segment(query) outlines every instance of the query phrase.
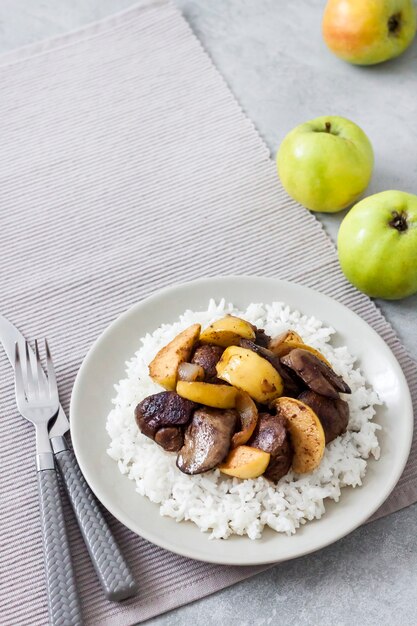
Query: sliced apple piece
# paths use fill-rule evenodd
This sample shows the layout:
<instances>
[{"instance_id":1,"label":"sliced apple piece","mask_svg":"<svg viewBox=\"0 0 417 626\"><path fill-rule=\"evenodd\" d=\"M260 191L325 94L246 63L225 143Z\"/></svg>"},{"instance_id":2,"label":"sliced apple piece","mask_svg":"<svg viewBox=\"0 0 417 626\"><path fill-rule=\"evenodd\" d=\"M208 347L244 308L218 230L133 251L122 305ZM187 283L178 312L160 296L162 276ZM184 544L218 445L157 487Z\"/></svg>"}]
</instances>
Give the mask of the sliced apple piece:
<instances>
[{"instance_id":1,"label":"sliced apple piece","mask_svg":"<svg viewBox=\"0 0 417 626\"><path fill-rule=\"evenodd\" d=\"M255 429L258 419L258 410L255 403L247 393L241 391L237 393L235 407L239 414L241 425L241 429L239 432L235 433L232 439L232 448L235 448L246 443L251 437Z\"/></svg>"},{"instance_id":2,"label":"sliced apple piece","mask_svg":"<svg viewBox=\"0 0 417 626\"><path fill-rule=\"evenodd\" d=\"M299 334L292 330L288 330L275 337L273 337L269 343L268 349L274 352L283 344L286 342L296 342L303 343L303 340Z\"/></svg>"},{"instance_id":3,"label":"sliced apple piece","mask_svg":"<svg viewBox=\"0 0 417 626\"><path fill-rule=\"evenodd\" d=\"M204 344L212 344L223 347L227 347L233 345L238 345L240 339L244 338L253 340L255 337L255 331L253 326L248 322L238 317L230 315L216 321L203 331L200 336L200 342Z\"/></svg>"},{"instance_id":4,"label":"sliced apple piece","mask_svg":"<svg viewBox=\"0 0 417 626\"><path fill-rule=\"evenodd\" d=\"M275 398L281 395L283 391L283 382L281 377L275 368L268 361L251 350L235 346L231 346L226 348L220 360L216 366L217 374L219 378L229 383L238 389L247 392L251 398L260 403L266 404Z\"/></svg>"},{"instance_id":5,"label":"sliced apple piece","mask_svg":"<svg viewBox=\"0 0 417 626\"><path fill-rule=\"evenodd\" d=\"M230 409L235 407L237 391L235 388L228 385L220 385L202 382L194 382L178 381L176 389L178 395L184 398L200 404L215 408L226 409Z\"/></svg>"},{"instance_id":6,"label":"sliced apple piece","mask_svg":"<svg viewBox=\"0 0 417 626\"><path fill-rule=\"evenodd\" d=\"M299 348L310 352L320 359L330 367L331 366L328 360L316 349L304 343L302 338L294 331L291 330L272 339L268 347L276 356L281 357L286 356L291 350Z\"/></svg>"},{"instance_id":7,"label":"sliced apple piece","mask_svg":"<svg viewBox=\"0 0 417 626\"><path fill-rule=\"evenodd\" d=\"M174 390L176 385L179 365L183 362L188 361L200 334L201 328L201 324L194 324L189 327L180 333L170 342L159 351L149 365L149 373L151 378L168 390Z\"/></svg>"},{"instance_id":8,"label":"sliced apple piece","mask_svg":"<svg viewBox=\"0 0 417 626\"><path fill-rule=\"evenodd\" d=\"M318 417L311 408L302 402L293 398L285 397L281 397L273 402L278 414L284 417L290 436L294 451L294 455L292 464L293 470L297 473L306 473L311 472L319 466L325 450L325 433Z\"/></svg>"},{"instance_id":9,"label":"sliced apple piece","mask_svg":"<svg viewBox=\"0 0 417 626\"><path fill-rule=\"evenodd\" d=\"M242 445L231 450L226 459L218 468L223 473L235 477L243 479L248 479L260 477L265 471L270 461L270 454L259 449Z\"/></svg>"}]
</instances>

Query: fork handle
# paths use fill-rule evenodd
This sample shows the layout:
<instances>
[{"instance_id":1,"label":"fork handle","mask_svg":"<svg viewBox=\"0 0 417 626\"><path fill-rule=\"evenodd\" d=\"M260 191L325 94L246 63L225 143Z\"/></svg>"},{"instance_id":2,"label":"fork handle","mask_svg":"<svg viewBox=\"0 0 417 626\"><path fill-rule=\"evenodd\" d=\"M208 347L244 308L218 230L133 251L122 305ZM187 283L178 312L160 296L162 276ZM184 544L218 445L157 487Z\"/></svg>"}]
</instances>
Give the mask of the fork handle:
<instances>
[{"instance_id":1,"label":"fork handle","mask_svg":"<svg viewBox=\"0 0 417 626\"><path fill-rule=\"evenodd\" d=\"M48 606L50 626L82 626L82 620L68 542L63 512L61 505L58 479L55 469L46 469L38 471L38 482L45 565L47 582Z\"/></svg>"},{"instance_id":2,"label":"fork handle","mask_svg":"<svg viewBox=\"0 0 417 626\"><path fill-rule=\"evenodd\" d=\"M55 458L59 468L71 503L91 559L101 584L108 599L114 601L120 601L135 595L137 588L135 581L92 492L85 481L72 450L68 449L65 438L52 438L55 454Z\"/></svg>"}]
</instances>

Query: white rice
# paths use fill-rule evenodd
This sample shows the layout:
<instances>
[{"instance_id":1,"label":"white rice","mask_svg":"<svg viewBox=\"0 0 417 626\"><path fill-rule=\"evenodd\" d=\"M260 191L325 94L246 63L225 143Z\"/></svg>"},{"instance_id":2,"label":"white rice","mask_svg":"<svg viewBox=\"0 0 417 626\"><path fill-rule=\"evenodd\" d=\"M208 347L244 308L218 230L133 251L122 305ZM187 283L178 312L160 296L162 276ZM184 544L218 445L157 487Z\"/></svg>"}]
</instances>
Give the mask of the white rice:
<instances>
[{"instance_id":1,"label":"white rice","mask_svg":"<svg viewBox=\"0 0 417 626\"><path fill-rule=\"evenodd\" d=\"M367 459L371 456L378 460L380 452L376 431L382 427L371 421L375 414L374 405L379 404L378 396L367 384L359 369L353 367L355 359L345 347L333 347L329 342L336 330L325 326L316 318L308 317L280 302L269 304L250 304L246 311L239 311L223 300L217 304L211 299L207 311L196 312L187 310L176 323L163 325L141 339L142 346L127 364L127 377L114 386L117 394L113 401L114 407L108 415L106 428L111 440L108 453L118 464L120 472L136 482L136 492L160 505L160 514L174 518L178 522L191 519L202 531L211 531L211 538L227 538L233 534L247 535L252 539L260 539L264 527L268 526L276 531L291 534L307 521L320 518L325 512L324 499L329 498L338 502L343 486L360 486L366 473ZM326 446L324 457L318 469L308 475L297 475L291 471L275 485L263 478L244 480L226 477L217 470L194 476L183 474L176 466L176 454L166 452L154 442L140 433L134 420L134 408L144 397L162 390L148 375L148 365L158 350L186 327L197 322L204 327L227 313L233 313L265 329L269 335L274 336L290 328L298 332L306 343L321 351L332 364L334 370L346 380L352 389L352 395L345 396L350 408L350 419L347 432Z\"/></svg>"}]
</instances>

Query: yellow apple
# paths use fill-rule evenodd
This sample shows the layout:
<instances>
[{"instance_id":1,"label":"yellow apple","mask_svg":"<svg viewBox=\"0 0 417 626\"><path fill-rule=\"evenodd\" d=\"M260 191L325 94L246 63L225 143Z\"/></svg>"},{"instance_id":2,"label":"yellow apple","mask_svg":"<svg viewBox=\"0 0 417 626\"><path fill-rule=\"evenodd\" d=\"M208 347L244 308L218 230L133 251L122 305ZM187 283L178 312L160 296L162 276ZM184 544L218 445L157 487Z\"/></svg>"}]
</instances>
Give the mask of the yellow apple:
<instances>
[{"instance_id":1,"label":"yellow apple","mask_svg":"<svg viewBox=\"0 0 417 626\"><path fill-rule=\"evenodd\" d=\"M376 64L398 56L409 46L413 39L416 31L416 11L412 0L328 0L324 14L322 27L324 40L332 52L340 58L353 64L366 65Z\"/></svg>"}]
</instances>

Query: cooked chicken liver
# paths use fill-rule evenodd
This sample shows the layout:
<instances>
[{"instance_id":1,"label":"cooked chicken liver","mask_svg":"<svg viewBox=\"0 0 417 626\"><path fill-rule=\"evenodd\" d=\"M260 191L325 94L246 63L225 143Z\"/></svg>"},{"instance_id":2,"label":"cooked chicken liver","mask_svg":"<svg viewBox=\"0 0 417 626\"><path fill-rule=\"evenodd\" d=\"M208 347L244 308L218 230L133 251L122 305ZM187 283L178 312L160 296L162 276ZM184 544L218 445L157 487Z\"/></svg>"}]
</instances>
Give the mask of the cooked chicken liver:
<instances>
[{"instance_id":1,"label":"cooked chicken liver","mask_svg":"<svg viewBox=\"0 0 417 626\"><path fill-rule=\"evenodd\" d=\"M289 368L302 379L309 388L319 394L335 399L339 399L339 392L347 393L351 393L349 386L345 383L343 379L339 376L324 362L309 351L298 348L292 350L286 355L281 358L281 363Z\"/></svg>"},{"instance_id":2,"label":"cooked chicken liver","mask_svg":"<svg viewBox=\"0 0 417 626\"><path fill-rule=\"evenodd\" d=\"M268 413L261 413L258 418L258 422L253 436L248 445L270 453L271 457L264 476L274 482L276 482L288 472L291 466L293 453L285 426L285 421L280 415L272 415Z\"/></svg>"},{"instance_id":3,"label":"cooked chicken liver","mask_svg":"<svg viewBox=\"0 0 417 626\"><path fill-rule=\"evenodd\" d=\"M268 335L267 335L264 329L260 329L255 326L254 325L255 335L255 343L259 346L267 348L271 339L272 338Z\"/></svg>"},{"instance_id":4,"label":"cooked chicken liver","mask_svg":"<svg viewBox=\"0 0 417 626\"><path fill-rule=\"evenodd\" d=\"M318 394L311 390L307 390L300 395L298 399L308 405L315 413L319 418L324 430L325 436L326 444L333 440L346 431L349 419L349 405L343 399L333 399Z\"/></svg>"},{"instance_id":5,"label":"cooked chicken liver","mask_svg":"<svg viewBox=\"0 0 417 626\"><path fill-rule=\"evenodd\" d=\"M227 456L238 418L237 412L233 410L223 410L203 407L195 411L191 422L185 431L184 444L177 457L177 467L186 474L198 474L212 469L219 465Z\"/></svg>"},{"instance_id":6,"label":"cooked chicken liver","mask_svg":"<svg viewBox=\"0 0 417 626\"><path fill-rule=\"evenodd\" d=\"M261 346L250 340L245 339L241 339L239 345L242 347L253 351L270 362L273 367L277 370L281 377L284 385L284 394L287 396L296 398L302 391L305 388L301 380L292 373L293 372L280 363L280 358L267 348Z\"/></svg>"},{"instance_id":7,"label":"cooked chicken liver","mask_svg":"<svg viewBox=\"0 0 417 626\"><path fill-rule=\"evenodd\" d=\"M205 372L205 380L211 382L211 379L216 378L217 374L216 369L216 365L220 359L224 350L222 347L210 344L202 345L196 349L191 362L202 367Z\"/></svg>"},{"instance_id":8,"label":"cooked chicken liver","mask_svg":"<svg viewBox=\"0 0 417 626\"><path fill-rule=\"evenodd\" d=\"M184 440L184 436L182 427L178 426L171 426L169 427L163 427L159 429L156 433L155 438L155 442L157 443L167 451L174 452L178 452L183 445Z\"/></svg>"},{"instance_id":9,"label":"cooked chicken liver","mask_svg":"<svg viewBox=\"0 0 417 626\"><path fill-rule=\"evenodd\" d=\"M181 397L175 391L165 391L147 397L141 402L137 406L135 410L135 416L137 424L141 432L153 440L159 428L169 426L186 424L191 418L192 412L197 406L195 403Z\"/></svg>"}]
</instances>

